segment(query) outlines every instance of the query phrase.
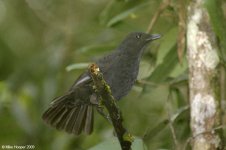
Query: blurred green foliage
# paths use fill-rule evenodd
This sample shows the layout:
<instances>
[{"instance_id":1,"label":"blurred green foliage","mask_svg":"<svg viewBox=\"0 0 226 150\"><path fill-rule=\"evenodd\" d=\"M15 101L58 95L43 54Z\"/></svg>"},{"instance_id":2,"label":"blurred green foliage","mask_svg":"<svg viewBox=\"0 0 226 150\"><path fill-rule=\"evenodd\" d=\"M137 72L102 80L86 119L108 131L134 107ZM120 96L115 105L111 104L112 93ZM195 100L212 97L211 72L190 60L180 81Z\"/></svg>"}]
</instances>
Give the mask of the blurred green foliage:
<instances>
[{"instance_id":1,"label":"blurred green foliage","mask_svg":"<svg viewBox=\"0 0 226 150\"><path fill-rule=\"evenodd\" d=\"M46 109L53 98L63 94L86 67L87 63L91 62L113 50L124 37L128 33L134 31L146 31L151 20L160 5L161 1L153 0L76 0L0 0L0 145L34 145L36 149L47 150L75 150L98 149L114 137L112 126L104 119L99 115L95 114L95 123L94 132L91 136L83 135L77 137L51 128L44 124L41 118L42 113ZM129 132L143 140L148 149L175 149L173 137L169 125L169 121L173 124L180 147L183 147L190 136L189 121L187 81L187 68L186 57L184 56L182 65L178 63L177 53L178 13L176 7L178 2L174 0L170 6L162 12L154 26L151 33L158 33L163 35L162 39L153 42L150 47L146 50L141 63L141 67L138 79L138 83L134 86L132 91L118 103L124 117L124 124ZM216 5L207 5L208 9L211 14L214 26L221 42L222 48L225 52L225 36L221 30L225 24L225 20L226 13L222 11L215 14ZM226 2L222 0L222 10L226 10ZM136 146L141 147L143 141L138 141ZM214 17L221 17L220 20ZM99 144L103 141L103 145Z\"/></svg>"}]
</instances>

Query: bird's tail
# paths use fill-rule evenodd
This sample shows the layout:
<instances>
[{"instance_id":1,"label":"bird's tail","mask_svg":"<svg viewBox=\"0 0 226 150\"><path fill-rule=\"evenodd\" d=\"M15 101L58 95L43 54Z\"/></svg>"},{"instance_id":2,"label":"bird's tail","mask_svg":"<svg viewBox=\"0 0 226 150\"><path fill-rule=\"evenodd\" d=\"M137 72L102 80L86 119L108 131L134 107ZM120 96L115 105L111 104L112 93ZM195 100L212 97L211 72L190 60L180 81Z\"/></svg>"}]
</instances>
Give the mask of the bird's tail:
<instances>
[{"instance_id":1,"label":"bird's tail","mask_svg":"<svg viewBox=\"0 0 226 150\"><path fill-rule=\"evenodd\" d=\"M78 135L83 131L87 134L91 134L93 130L93 119L94 117L93 106L89 104L78 102L80 101L72 100L74 99L73 94L67 94L65 95L55 99L57 100L52 102L50 107L45 111L42 117L45 122L51 126L54 127L59 130L64 130L69 133L72 133Z\"/></svg>"}]
</instances>

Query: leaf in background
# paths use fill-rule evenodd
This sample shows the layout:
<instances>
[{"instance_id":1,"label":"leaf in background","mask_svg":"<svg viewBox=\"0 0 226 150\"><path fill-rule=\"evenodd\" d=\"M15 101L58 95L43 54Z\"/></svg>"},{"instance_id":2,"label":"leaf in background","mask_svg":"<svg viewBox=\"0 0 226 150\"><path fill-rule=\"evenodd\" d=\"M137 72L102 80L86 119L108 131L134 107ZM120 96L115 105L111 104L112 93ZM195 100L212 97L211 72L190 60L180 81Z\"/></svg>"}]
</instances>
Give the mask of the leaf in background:
<instances>
[{"instance_id":1,"label":"leaf in background","mask_svg":"<svg viewBox=\"0 0 226 150\"><path fill-rule=\"evenodd\" d=\"M101 13L99 19L101 24L105 24L107 21L110 15L109 13L111 12L112 6L117 2L114 0L110 0L112 1L109 1L107 5Z\"/></svg>"},{"instance_id":2,"label":"leaf in background","mask_svg":"<svg viewBox=\"0 0 226 150\"><path fill-rule=\"evenodd\" d=\"M185 56L183 56L182 61L181 63L176 64L175 68L173 69L169 76L173 78L175 78L179 76L185 72L186 72L188 68L188 64L187 60Z\"/></svg>"},{"instance_id":3,"label":"leaf in background","mask_svg":"<svg viewBox=\"0 0 226 150\"><path fill-rule=\"evenodd\" d=\"M153 128L148 130L144 137L145 142L146 140L150 140L159 134L169 123L169 119L166 119L164 120L159 123ZM172 123L181 115L189 109L189 106L186 106L179 108L171 117L170 119Z\"/></svg>"},{"instance_id":4,"label":"leaf in background","mask_svg":"<svg viewBox=\"0 0 226 150\"><path fill-rule=\"evenodd\" d=\"M5 81L0 81L0 112L2 107L3 106L9 104L12 102L12 94L8 87L7 83L3 82Z\"/></svg>"},{"instance_id":5,"label":"leaf in background","mask_svg":"<svg viewBox=\"0 0 226 150\"><path fill-rule=\"evenodd\" d=\"M58 134L57 133L54 137L52 144L52 149L57 150L63 150L68 149L68 147L70 140L71 137ZM74 149L76 150L76 148Z\"/></svg>"},{"instance_id":6,"label":"leaf in background","mask_svg":"<svg viewBox=\"0 0 226 150\"><path fill-rule=\"evenodd\" d=\"M176 43L170 50L164 58L162 63L158 65L151 75L148 79L149 80L156 83L162 82L165 78L166 79L175 67L178 62L177 56L176 45Z\"/></svg>"},{"instance_id":7,"label":"leaf in background","mask_svg":"<svg viewBox=\"0 0 226 150\"><path fill-rule=\"evenodd\" d=\"M179 76L178 77L171 80L170 83L171 86L178 86L184 84L182 85L187 84L188 80L188 74L189 73L185 72Z\"/></svg>"},{"instance_id":8,"label":"leaf in background","mask_svg":"<svg viewBox=\"0 0 226 150\"><path fill-rule=\"evenodd\" d=\"M1 71L0 76L0 80L3 80L10 76L12 73L14 68L14 64L16 60L14 53L13 53L8 45L0 38L0 69Z\"/></svg>"},{"instance_id":9,"label":"leaf in background","mask_svg":"<svg viewBox=\"0 0 226 150\"><path fill-rule=\"evenodd\" d=\"M121 150L121 149L118 139L115 137L111 138L110 138L99 144L89 149L90 150ZM142 140L143 139L137 138L135 138L134 142L132 144L132 149L135 150L147 150L147 148L144 144Z\"/></svg>"},{"instance_id":10,"label":"leaf in background","mask_svg":"<svg viewBox=\"0 0 226 150\"><path fill-rule=\"evenodd\" d=\"M141 60L140 64L139 73L137 79L138 80L140 80L146 78L151 75L151 73L153 70L153 64L150 63L150 62L143 60Z\"/></svg>"},{"instance_id":11,"label":"leaf in background","mask_svg":"<svg viewBox=\"0 0 226 150\"><path fill-rule=\"evenodd\" d=\"M22 105L23 105L20 99L15 99L13 103L11 103L11 107L12 111L11 111L16 120L17 123L27 134L32 135L34 131L34 128L30 119L28 115L26 110L25 109Z\"/></svg>"},{"instance_id":12,"label":"leaf in background","mask_svg":"<svg viewBox=\"0 0 226 150\"><path fill-rule=\"evenodd\" d=\"M92 63L88 62L86 63L75 63L70 65L66 67L66 71L69 71L67 72L77 69L84 69L88 68L88 65Z\"/></svg>"},{"instance_id":13,"label":"leaf in background","mask_svg":"<svg viewBox=\"0 0 226 150\"><path fill-rule=\"evenodd\" d=\"M112 43L108 44L98 44L85 46L80 48L76 50L76 52L89 54L89 52L91 56L92 55L96 53L103 53L103 52L111 50L115 48L116 44Z\"/></svg>"},{"instance_id":14,"label":"leaf in background","mask_svg":"<svg viewBox=\"0 0 226 150\"><path fill-rule=\"evenodd\" d=\"M226 61L226 30L226 21L223 14L222 6L222 2L219 0L206 0L205 3L205 5L208 11L212 25L214 29L214 30L218 37L219 37L222 51L221 52L223 56L221 56L225 59L223 60Z\"/></svg>"},{"instance_id":15,"label":"leaf in background","mask_svg":"<svg viewBox=\"0 0 226 150\"><path fill-rule=\"evenodd\" d=\"M171 121L174 122L182 113L187 111L190 107L187 105L188 106L184 106L180 108L175 112L177 113L174 113L171 117Z\"/></svg>"},{"instance_id":16,"label":"leaf in background","mask_svg":"<svg viewBox=\"0 0 226 150\"><path fill-rule=\"evenodd\" d=\"M149 4L151 3L149 2L147 3L143 3L134 7L123 12L115 16L111 19L109 21L107 24L108 27L110 27L126 18L130 15L134 13L136 11L143 8Z\"/></svg>"},{"instance_id":17,"label":"leaf in background","mask_svg":"<svg viewBox=\"0 0 226 150\"><path fill-rule=\"evenodd\" d=\"M166 79L173 70L177 64L178 63L177 50L176 46L178 29L179 28L175 27L168 32L166 33L168 34L163 35L162 42L159 48L157 58L157 63L156 61L157 66L148 79L149 80L152 82L154 82L158 83Z\"/></svg>"},{"instance_id":18,"label":"leaf in background","mask_svg":"<svg viewBox=\"0 0 226 150\"><path fill-rule=\"evenodd\" d=\"M166 119L164 120L159 123L153 128L148 130L146 134L145 132L144 139L146 141L150 140L156 136L167 126L169 122L168 119Z\"/></svg>"},{"instance_id":19,"label":"leaf in background","mask_svg":"<svg viewBox=\"0 0 226 150\"><path fill-rule=\"evenodd\" d=\"M186 97L187 95L183 93L182 92L183 88L182 87L178 87L177 89L177 87L173 88L171 86L171 89L173 97L171 104L172 102L172 107L177 108L175 109L182 107L187 104Z\"/></svg>"},{"instance_id":20,"label":"leaf in background","mask_svg":"<svg viewBox=\"0 0 226 150\"><path fill-rule=\"evenodd\" d=\"M175 46L177 39L178 29L179 28L175 27L173 28L164 35L162 35L161 42L161 44L158 51L157 60L157 65L162 63L163 60L166 54L170 51L173 46Z\"/></svg>"}]
</instances>

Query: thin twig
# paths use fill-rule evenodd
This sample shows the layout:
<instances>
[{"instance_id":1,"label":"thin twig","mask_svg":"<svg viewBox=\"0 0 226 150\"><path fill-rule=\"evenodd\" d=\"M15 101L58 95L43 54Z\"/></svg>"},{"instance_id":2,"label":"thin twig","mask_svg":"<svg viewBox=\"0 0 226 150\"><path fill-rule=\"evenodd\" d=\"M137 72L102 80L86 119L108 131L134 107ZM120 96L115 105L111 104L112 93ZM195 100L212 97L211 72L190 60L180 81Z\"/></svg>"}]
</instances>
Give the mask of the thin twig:
<instances>
[{"instance_id":1,"label":"thin twig","mask_svg":"<svg viewBox=\"0 0 226 150\"><path fill-rule=\"evenodd\" d=\"M150 22L146 32L149 33L150 33L152 29L158 18L164 9L169 6L169 5L171 1L172 0L163 0L161 4L152 18Z\"/></svg>"},{"instance_id":2,"label":"thin twig","mask_svg":"<svg viewBox=\"0 0 226 150\"><path fill-rule=\"evenodd\" d=\"M173 122L186 111L190 108L188 105L186 106L184 106L177 110L176 113L175 113L170 116L170 120L169 118L165 119L159 123L153 128L152 129L148 128L145 134L143 139L145 140L149 140L155 136L169 124L169 122Z\"/></svg>"},{"instance_id":3,"label":"thin twig","mask_svg":"<svg viewBox=\"0 0 226 150\"><path fill-rule=\"evenodd\" d=\"M169 92L166 103L167 107L167 111L168 115L169 125L173 138L175 146L175 149L178 149L178 143L175 130L173 126L173 121L171 119L171 115L170 100L172 99L172 95L170 90Z\"/></svg>"},{"instance_id":4,"label":"thin twig","mask_svg":"<svg viewBox=\"0 0 226 150\"><path fill-rule=\"evenodd\" d=\"M143 85L147 85L155 87L158 85L156 84L146 80L137 80L136 82L139 84Z\"/></svg>"},{"instance_id":5,"label":"thin twig","mask_svg":"<svg viewBox=\"0 0 226 150\"><path fill-rule=\"evenodd\" d=\"M116 133L121 146L121 149L124 150L131 150L131 147L133 139L132 135L129 133L127 131L123 126L122 123L123 119L120 111L116 104L116 101L112 95L110 87L108 86L106 82L103 78L103 76L99 69L99 68L96 64L92 64L89 68L89 72L92 78L95 88L96 93L102 98L103 102L103 104L106 108L108 112L110 117Z\"/></svg>"},{"instance_id":6,"label":"thin twig","mask_svg":"<svg viewBox=\"0 0 226 150\"><path fill-rule=\"evenodd\" d=\"M181 65L182 65L182 61L184 53L185 46L185 42L186 26L186 15L185 2L183 1L179 1L178 4L178 14L177 12L178 16L178 20L179 18L178 24L179 32L178 30L177 41L177 48L178 58Z\"/></svg>"},{"instance_id":7,"label":"thin twig","mask_svg":"<svg viewBox=\"0 0 226 150\"><path fill-rule=\"evenodd\" d=\"M220 104L219 102L220 112L219 112L221 115L220 120L220 124L223 124L224 115L225 111L223 105L222 105L225 100L225 93L226 89L225 82L226 81L225 74L226 76L225 71L225 67L224 69L223 65L220 65L220 84L219 82L220 86ZM222 141L222 147L226 147L226 141L225 136L223 131L221 131L220 134Z\"/></svg>"}]
</instances>

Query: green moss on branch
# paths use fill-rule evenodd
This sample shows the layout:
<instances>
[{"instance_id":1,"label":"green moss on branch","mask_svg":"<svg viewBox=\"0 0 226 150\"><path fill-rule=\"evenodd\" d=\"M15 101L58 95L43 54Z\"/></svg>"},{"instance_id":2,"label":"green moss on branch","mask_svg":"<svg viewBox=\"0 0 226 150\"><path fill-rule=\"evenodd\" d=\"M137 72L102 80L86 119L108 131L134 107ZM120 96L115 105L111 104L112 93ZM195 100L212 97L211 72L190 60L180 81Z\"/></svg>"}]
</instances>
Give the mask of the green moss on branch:
<instances>
[{"instance_id":1,"label":"green moss on branch","mask_svg":"<svg viewBox=\"0 0 226 150\"><path fill-rule=\"evenodd\" d=\"M121 146L122 150L131 150L131 147L133 139L132 135L129 133L127 131L123 126L122 124L123 120L122 115L116 103L116 101L112 95L111 90L109 86L106 82L103 77L103 75L100 71L98 66L96 64L92 64L91 66L90 64L89 71L90 75L92 78L94 85L96 89L96 93L102 98L103 102L103 104L106 108L108 112L110 117L116 133Z\"/></svg>"}]
</instances>

